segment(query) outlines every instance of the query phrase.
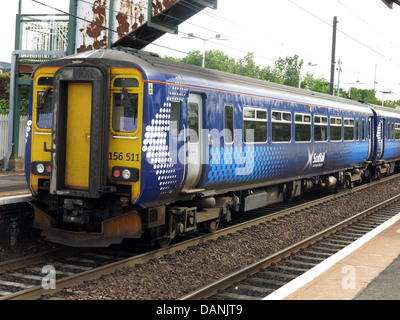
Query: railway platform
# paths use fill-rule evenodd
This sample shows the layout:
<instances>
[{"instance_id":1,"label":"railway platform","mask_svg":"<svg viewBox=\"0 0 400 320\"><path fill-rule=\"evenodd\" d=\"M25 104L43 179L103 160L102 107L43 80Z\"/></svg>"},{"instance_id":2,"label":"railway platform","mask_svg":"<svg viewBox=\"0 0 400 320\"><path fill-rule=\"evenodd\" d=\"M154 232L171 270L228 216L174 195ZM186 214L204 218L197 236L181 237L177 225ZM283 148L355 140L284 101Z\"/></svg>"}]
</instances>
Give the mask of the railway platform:
<instances>
[{"instance_id":1,"label":"railway platform","mask_svg":"<svg viewBox=\"0 0 400 320\"><path fill-rule=\"evenodd\" d=\"M8 202L22 201L26 201L30 199L31 195L26 182L24 172L8 172L6 173L0 173L0 205L10 203Z\"/></svg>"},{"instance_id":2,"label":"railway platform","mask_svg":"<svg viewBox=\"0 0 400 320\"><path fill-rule=\"evenodd\" d=\"M265 298L265 300L400 300L400 213L394 217L326 260Z\"/></svg>"}]
</instances>

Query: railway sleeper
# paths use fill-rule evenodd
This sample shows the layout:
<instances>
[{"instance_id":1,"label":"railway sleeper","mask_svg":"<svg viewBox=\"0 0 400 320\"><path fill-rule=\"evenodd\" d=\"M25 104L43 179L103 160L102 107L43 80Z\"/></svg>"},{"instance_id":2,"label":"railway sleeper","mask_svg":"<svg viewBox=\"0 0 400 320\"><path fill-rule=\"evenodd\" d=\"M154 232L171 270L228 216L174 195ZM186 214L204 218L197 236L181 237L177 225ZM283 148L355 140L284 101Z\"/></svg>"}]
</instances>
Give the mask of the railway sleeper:
<instances>
[{"instance_id":1,"label":"railway sleeper","mask_svg":"<svg viewBox=\"0 0 400 320\"><path fill-rule=\"evenodd\" d=\"M248 285L244 285L240 283L241 284L235 285L224 290L226 292L244 296L249 297L255 297L262 298L264 297L272 291L270 290L259 287L253 287Z\"/></svg>"},{"instance_id":2,"label":"railway sleeper","mask_svg":"<svg viewBox=\"0 0 400 320\"><path fill-rule=\"evenodd\" d=\"M223 293L219 293L214 297L218 300L260 300L260 297L250 296L228 292L221 292Z\"/></svg>"},{"instance_id":3,"label":"railway sleeper","mask_svg":"<svg viewBox=\"0 0 400 320\"><path fill-rule=\"evenodd\" d=\"M242 281L244 282L242 283L248 283L251 285L261 286L266 287L266 286L271 287L273 288L271 289L276 289L286 284L288 282L284 281L281 281L273 279L268 278L268 279L256 276L258 274L252 276L252 277Z\"/></svg>"},{"instance_id":4,"label":"railway sleeper","mask_svg":"<svg viewBox=\"0 0 400 320\"><path fill-rule=\"evenodd\" d=\"M283 264L278 264L277 268L281 270L283 270L289 273L295 273L300 275L301 274L309 270L308 268L299 267L294 265L290 265L286 262L281 263Z\"/></svg>"}]
</instances>

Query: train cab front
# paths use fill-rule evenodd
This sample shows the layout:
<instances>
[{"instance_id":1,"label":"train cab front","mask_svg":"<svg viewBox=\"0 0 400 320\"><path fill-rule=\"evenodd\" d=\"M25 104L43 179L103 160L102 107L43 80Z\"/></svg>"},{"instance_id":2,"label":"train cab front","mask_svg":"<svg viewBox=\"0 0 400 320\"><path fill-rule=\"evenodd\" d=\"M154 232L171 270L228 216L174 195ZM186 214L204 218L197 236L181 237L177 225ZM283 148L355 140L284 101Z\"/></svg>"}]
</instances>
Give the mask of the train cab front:
<instances>
[{"instance_id":1,"label":"train cab front","mask_svg":"<svg viewBox=\"0 0 400 320\"><path fill-rule=\"evenodd\" d=\"M34 227L41 229L48 240L72 246L108 246L114 243L119 243L125 238L141 238L142 226L140 216L132 204L139 195L140 189L140 175L141 125L142 96L143 86L139 71L128 68L112 68L101 65L82 62L62 66L57 68L39 68L35 73L33 84L30 173L30 187L37 200L31 203L34 208L35 216Z\"/></svg>"}]
</instances>

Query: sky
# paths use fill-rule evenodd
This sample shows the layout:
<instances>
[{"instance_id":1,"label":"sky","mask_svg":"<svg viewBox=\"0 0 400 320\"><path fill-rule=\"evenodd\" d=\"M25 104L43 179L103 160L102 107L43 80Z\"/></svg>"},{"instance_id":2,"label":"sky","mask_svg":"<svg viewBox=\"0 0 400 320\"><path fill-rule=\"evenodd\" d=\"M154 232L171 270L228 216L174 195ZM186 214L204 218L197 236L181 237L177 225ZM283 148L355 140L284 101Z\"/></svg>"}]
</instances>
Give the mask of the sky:
<instances>
[{"instance_id":1,"label":"sky","mask_svg":"<svg viewBox=\"0 0 400 320\"><path fill-rule=\"evenodd\" d=\"M301 74L311 73L316 77L330 78L332 43L333 17L337 15L338 25L336 48L336 61L341 60L340 87L348 92L350 86L362 89L375 89L377 98L388 100L400 100L400 6L395 5L391 11L381 0L244 0L218 0L218 9L214 10L207 8L179 26L179 35L167 34L159 39L154 44L147 46L146 50L169 56L181 57L191 50L203 50L204 43L207 50L219 50L236 59L242 58L248 53L253 53L257 64L263 67L272 66L275 60L296 54L305 62ZM0 14L0 25L2 32L2 44L0 48L0 61L10 62L11 54L14 49L15 16L18 11L18 0L0 0L2 4ZM22 13L57 13L30 0L22 0ZM39 0L67 12L69 7L69 0ZM188 33L194 33L195 39L185 39ZM220 34L223 40L215 40L215 34ZM335 70L335 86L338 80L338 70Z\"/></svg>"}]
</instances>

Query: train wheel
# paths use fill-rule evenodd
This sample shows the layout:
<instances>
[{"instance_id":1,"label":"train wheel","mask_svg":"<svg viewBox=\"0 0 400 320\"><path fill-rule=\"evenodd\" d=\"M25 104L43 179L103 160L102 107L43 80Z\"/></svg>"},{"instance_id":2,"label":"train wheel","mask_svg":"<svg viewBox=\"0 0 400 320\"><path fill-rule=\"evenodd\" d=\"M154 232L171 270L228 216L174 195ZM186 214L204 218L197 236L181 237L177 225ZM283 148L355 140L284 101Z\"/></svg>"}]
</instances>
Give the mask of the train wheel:
<instances>
[{"instance_id":1,"label":"train wheel","mask_svg":"<svg viewBox=\"0 0 400 320\"><path fill-rule=\"evenodd\" d=\"M204 223L204 227L207 232L212 233L216 231L219 225L219 219L214 220L208 221Z\"/></svg>"},{"instance_id":2,"label":"train wheel","mask_svg":"<svg viewBox=\"0 0 400 320\"><path fill-rule=\"evenodd\" d=\"M170 245L172 238L170 237L164 237L156 240L157 245L161 248L164 248Z\"/></svg>"}]
</instances>

